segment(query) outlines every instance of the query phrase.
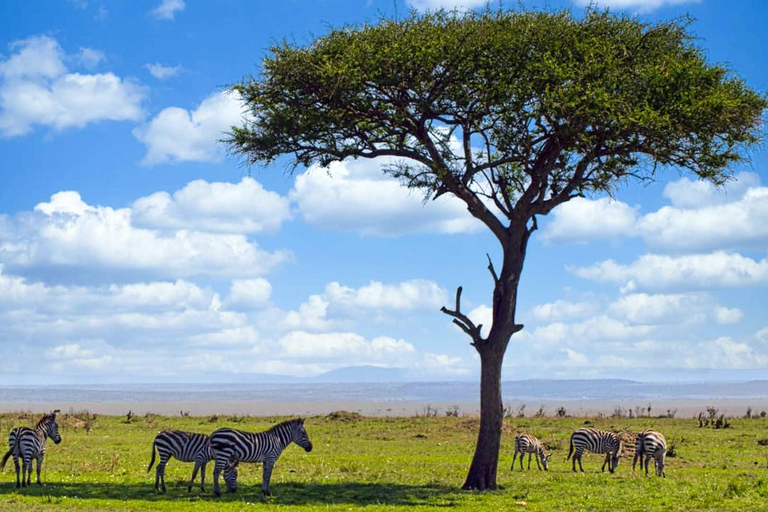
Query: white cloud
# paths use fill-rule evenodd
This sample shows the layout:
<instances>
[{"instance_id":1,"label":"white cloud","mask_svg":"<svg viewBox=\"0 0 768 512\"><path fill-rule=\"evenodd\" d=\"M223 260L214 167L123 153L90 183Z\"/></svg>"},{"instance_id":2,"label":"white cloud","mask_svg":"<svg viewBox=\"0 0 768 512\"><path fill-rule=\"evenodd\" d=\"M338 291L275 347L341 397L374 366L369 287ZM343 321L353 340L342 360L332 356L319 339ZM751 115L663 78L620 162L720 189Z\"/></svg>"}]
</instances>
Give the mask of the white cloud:
<instances>
[{"instance_id":1,"label":"white cloud","mask_svg":"<svg viewBox=\"0 0 768 512\"><path fill-rule=\"evenodd\" d=\"M260 278L245 280L233 280L226 302L228 308L238 310L251 310L261 308L268 304L272 293L272 286L266 279Z\"/></svg>"},{"instance_id":2,"label":"white cloud","mask_svg":"<svg viewBox=\"0 0 768 512\"><path fill-rule=\"evenodd\" d=\"M147 153L142 161L143 165L154 165L159 163L188 161L217 162L223 158L223 149L219 142L232 127L239 124L243 115L241 102L235 92L215 93L202 101L194 111L189 111L176 107L165 108L147 124L133 130L134 136L147 146Z\"/></svg>"},{"instance_id":3,"label":"white cloud","mask_svg":"<svg viewBox=\"0 0 768 512\"><path fill-rule=\"evenodd\" d=\"M329 283L325 289L325 296L330 301L345 307L354 308L399 310L432 309L436 310L445 305L447 298L447 292L432 281L422 280L411 280L392 285L374 281L372 281L367 285L356 289L342 285L337 282Z\"/></svg>"},{"instance_id":4,"label":"white cloud","mask_svg":"<svg viewBox=\"0 0 768 512\"><path fill-rule=\"evenodd\" d=\"M764 343L768 344L768 327L761 329L755 333L755 337L760 341Z\"/></svg>"},{"instance_id":5,"label":"white cloud","mask_svg":"<svg viewBox=\"0 0 768 512\"><path fill-rule=\"evenodd\" d=\"M715 310L715 319L717 323L721 325L725 325L734 324L740 322L743 317L743 313L740 309L736 308L729 308L722 306L717 306Z\"/></svg>"},{"instance_id":6,"label":"white cloud","mask_svg":"<svg viewBox=\"0 0 768 512\"><path fill-rule=\"evenodd\" d=\"M160 4L149 13L155 18L162 20L173 20L176 14L184 10L186 6L184 0L161 0Z\"/></svg>"},{"instance_id":7,"label":"white cloud","mask_svg":"<svg viewBox=\"0 0 768 512\"><path fill-rule=\"evenodd\" d=\"M34 213L22 212L8 222L9 227L0 232L0 262L13 267L32 268L48 266L61 266L91 271L100 268L112 271L135 271L157 276L182 277L197 275L242 276L258 276L289 257L289 253L282 251L271 253L263 251L241 234L222 234L183 230L164 232L133 226L131 209L115 209L108 207L87 205L76 192L64 192L52 196L51 201L37 205Z\"/></svg>"},{"instance_id":8,"label":"white cloud","mask_svg":"<svg viewBox=\"0 0 768 512\"><path fill-rule=\"evenodd\" d=\"M623 296L611 304L607 310L615 317L626 320L634 324L653 324L695 322L705 322L707 314L712 310L709 297L701 294L653 294L638 293Z\"/></svg>"},{"instance_id":9,"label":"white cloud","mask_svg":"<svg viewBox=\"0 0 768 512\"><path fill-rule=\"evenodd\" d=\"M532 310L532 316L533 320L543 322L549 322L563 320L585 318L597 314L600 308L599 304L592 302L573 302L562 300L557 300L553 302L535 306Z\"/></svg>"},{"instance_id":10,"label":"white cloud","mask_svg":"<svg viewBox=\"0 0 768 512\"><path fill-rule=\"evenodd\" d=\"M469 215L464 204L449 194L425 203L420 192L407 189L396 180L385 176L381 170L381 166L392 161L385 159L333 162L328 169L312 167L297 177L290 198L298 205L298 210L305 221L322 229L355 232L365 236L389 236L416 233L475 233L484 229L481 223Z\"/></svg>"},{"instance_id":11,"label":"white cloud","mask_svg":"<svg viewBox=\"0 0 768 512\"><path fill-rule=\"evenodd\" d=\"M98 66L101 62L106 60L106 55L101 51L85 47L81 47L79 52L76 57L76 61L86 68L90 69Z\"/></svg>"},{"instance_id":12,"label":"white cloud","mask_svg":"<svg viewBox=\"0 0 768 512\"><path fill-rule=\"evenodd\" d=\"M636 222L637 208L631 207L625 203L607 198L592 200L581 198L576 198L555 209L552 213L552 219L546 226L542 234L542 240L546 243L587 243L592 240L603 238L616 238L623 236L631 235Z\"/></svg>"},{"instance_id":13,"label":"white cloud","mask_svg":"<svg viewBox=\"0 0 768 512\"><path fill-rule=\"evenodd\" d=\"M110 73L92 74L68 73L63 61L68 58L54 39L47 36L38 36L12 43L9 47L13 53L7 60L0 62L0 134L5 137L19 136L30 132L35 125L48 126L58 130L74 127L83 127L90 123L107 120L120 121L128 120L137 121L143 117L142 102L144 98L144 91L139 85ZM92 49L81 49L81 53L74 57L75 61L87 65L95 65L104 55Z\"/></svg>"},{"instance_id":14,"label":"white cloud","mask_svg":"<svg viewBox=\"0 0 768 512\"><path fill-rule=\"evenodd\" d=\"M573 0L578 5L584 7L591 5L602 7L606 7L614 9L622 9L632 10L638 12L649 12L664 7L693 3L698 3L702 0Z\"/></svg>"},{"instance_id":15,"label":"white cloud","mask_svg":"<svg viewBox=\"0 0 768 512\"><path fill-rule=\"evenodd\" d=\"M611 260L604 261L588 267L569 267L569 271L581 278L602 282L624 284L632 281L637 288L650 289L705 289L761 285L768 283L768 260L764 259L757 261L739 254L720 251L716 253L679 256L667 256L651 254L644 255L628 265L623 265Z\"/></svg>"},{"instance_id":16,"label":"white cloud","mask_svg":"<svg viewBox=\"0 0 768 512\"><path fill-rule=\"evenodd\" d=\"M481 305L469 311L468 316L476 326L482 325L481 330L481 336L485 337L489 334L493 321L493 312L492 308L485 305Z\"/></svg>"},{"instance_id":17,"label":"white cloud","mask_svg":"<svg viewBox=\"0 0 768 512\"><path fill-rule=\"evenodd\" d=\"M664 207L657 211L644 216L637 225L639 233L649 245L669 249L690 250L734 248L744 246L757 246L768 242L768 187L755 187L747 188L741 196L733 194L734 202L708 201L697 208L694 201L686 198L686 208Z\"/></svg>"},{"instance_id":18,"label":"white cloud","mask_svg":"<svg viewBox=\"0 0 768 512\"><path fill-rule=\"evenodd\" d=\"M160 80L164 80L175 76L179 74L182 68L181 65L173 66L165 66L159 63L155 63L153 64L146 64L145 67L154 77Z\"/></svg>"},{"instance_id":19,"label":"white cloud","mask_svg":"<svg viewBox=\"0 0 768 512\"><path fill-rule=\"evenodd\" d=\"M416 353L415 347L403 340L386 337L378 337L368 341L359 334L347 332L335 333L310 333L302 331L294 331L280 339L280 345L285 355L289 357L316 358L341 358L354 360L358 357L363 357L365 362L359 362L355 364L364 364L383 360L394 361L402 361L403 357L409 358Z\"/></svg>"},{"instance_id":20,"label":"white cloud","mask_svg":"<svg viewBox=\"0 0 768 512\"><path fill-rule=\"evenodd\" d=\"M251 233L274 232L280 229L283 222L290 219L292 214L288 200L277 193L265 190L256 180L246 177L236 184L221 182L208 183L202 180L193 181L171 195L166 192L160 192L138 199L132 206L134 224L138 226L160 229L191 229L210 232L233 233Z\"/></svg>"},{"instance_id":21,"label":"white cloud","mask_svg":"<svg viewBox=\"0 0 768 512\"><path fill-rule=\"evenodd\" d=\"M748 343L735 342L731 337L721 337L715 340L699 343L688 352L684 358L685 365L690 368L727 368L731 369L765 367L768 363L768 356L755 351Z\"/></svg>"}]
</instances>

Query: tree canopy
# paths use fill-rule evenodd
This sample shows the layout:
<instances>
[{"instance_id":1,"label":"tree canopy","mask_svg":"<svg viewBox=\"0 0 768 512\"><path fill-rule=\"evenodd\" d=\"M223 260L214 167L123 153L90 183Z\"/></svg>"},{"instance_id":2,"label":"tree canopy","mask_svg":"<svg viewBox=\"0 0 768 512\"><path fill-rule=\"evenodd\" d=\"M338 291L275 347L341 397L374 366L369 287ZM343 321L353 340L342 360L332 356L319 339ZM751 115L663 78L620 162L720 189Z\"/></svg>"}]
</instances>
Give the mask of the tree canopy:
<instances>
[{"instance_id":1,"label":"tree canopy","mask_svg":"<svg viewBox=\"0 0 768 512\"><path fill-rule=\"evenodd\" d=\"M295 165L323 164L352 157L396 156L403 160L385 170L433 196L449 191L466 200L465 191L487 198L508 219L544 214L573 196L609 189L623 176L649 177L659 165L681 167L721 185L728 176L728 166L742 158L744 148L758 140L766 97L751 90L724 66L710 65L688 31L688 20L651 24L632 17L591 10L580 20L568 12L504 11L460 14L442 11L338 29L304 47L285 42L272 47L259 77L250 77L234 87L242 96L254 118L231 133L230 147L253 163L269 163L282 154L291 154ZM497 221L481 218L499 236L504 231Z\"/></svg>"}]
</instances>

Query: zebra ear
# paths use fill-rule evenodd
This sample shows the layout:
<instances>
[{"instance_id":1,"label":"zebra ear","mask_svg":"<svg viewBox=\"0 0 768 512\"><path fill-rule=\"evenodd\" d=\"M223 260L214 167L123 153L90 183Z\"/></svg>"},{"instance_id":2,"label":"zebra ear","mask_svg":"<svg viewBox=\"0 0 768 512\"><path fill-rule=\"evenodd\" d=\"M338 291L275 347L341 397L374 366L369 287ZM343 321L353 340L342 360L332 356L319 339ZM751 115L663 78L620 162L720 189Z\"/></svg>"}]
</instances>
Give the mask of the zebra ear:
<instances>
[{"instance_id":1,"label":"zebra ear","mask_svg":"<svg viewBox=\"0 0 768 512\"><path fill-rule=\"evenodd\" d=\"M299 423L300 425L304 425L305 418L299 418Z\"/></svg>"}]
</instances>

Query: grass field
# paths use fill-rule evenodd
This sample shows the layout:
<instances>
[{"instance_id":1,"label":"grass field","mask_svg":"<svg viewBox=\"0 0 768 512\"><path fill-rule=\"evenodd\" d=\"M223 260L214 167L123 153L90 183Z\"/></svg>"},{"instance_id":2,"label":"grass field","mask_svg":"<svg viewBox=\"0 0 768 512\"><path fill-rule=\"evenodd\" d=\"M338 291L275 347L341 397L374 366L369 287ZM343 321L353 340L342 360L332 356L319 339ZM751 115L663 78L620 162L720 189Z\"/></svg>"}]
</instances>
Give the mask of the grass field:
<instances>
[{"instance_id":1,"label":"grass field","mask_svg":"<svg viewBox=\"0 0 768 512\"><path fill-rule=\"evenodd\" d=\"M289 510L349 510L361 507L378 510L447 508L453 510L610 510L615 511L768 510L768 447L757 442L768 437L768 419L734 419L730 429L699 428L694 419L558 418L517 418L506 420L500 465L499 490L485 493L465 492L459 490L472 455L478 420L465 417L332 419L324 417L309 417L305 423L315 448L310 454L292 444L278 461L272 480L272 499L261 499L261 465L240 465L239 492L216 498L210 493L212 464L207 475L208 493L202 494L196 486L189 495L185 487L193 465L171 460L166 471L168 494L159 496L153 489L154 473L146 474L153 437L162 428L176 428L209 433L221 425L260 431L283 418L227 417L136 417L128 424L126 418L81 414L60 416L62 444L49 444L43 470L43 487L16 490L12 462L0 476L0 511L95 510L228 511L256 507ZM572 473L567 457L569 433L586 423L597 428L638 431L651 425L665 434L669 444L675 443L677 457L667 459L667 479L631 474L631 458L624 457L615 475L600 473L601 455L585 455L585 475ZM553 448L549 472L529 471L510 471L515 431L525 431L538 436ZM15 425L34 425L37 417L4 413L0 418L3 436Z\"/></svg>"}]
</instances>

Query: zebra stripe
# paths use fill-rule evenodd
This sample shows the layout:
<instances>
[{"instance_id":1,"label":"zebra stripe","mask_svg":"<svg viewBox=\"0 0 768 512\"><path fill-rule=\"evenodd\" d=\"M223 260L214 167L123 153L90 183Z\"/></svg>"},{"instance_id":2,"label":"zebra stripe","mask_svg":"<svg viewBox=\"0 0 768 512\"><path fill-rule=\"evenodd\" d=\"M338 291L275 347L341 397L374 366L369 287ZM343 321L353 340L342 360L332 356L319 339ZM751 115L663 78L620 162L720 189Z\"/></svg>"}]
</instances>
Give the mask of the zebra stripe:
<instances>
[{"instance_id":1,"label":"zebra stripe","mask_svg":"<svg viewBox=\"0 0 768 512\"><path fill-rule=\"evenodd\" d=\"M263 471L262 492L266 497L271 495L269 487L272 470L276 461L284 449L293 441L307 452L312 451L312 444L304 426L304 419L294 419L280 423L265 431L256 433L227 428L220 428L211 435L211 444L215 458L215 463L213 476L214 482L214 494L220 496L218 479L220 472L230 465L242 462L263 462Z\"/></svg>"},{"instance_id":2,"label":"zebra stripe","mask_svg":"<svg viewBox=\"0 0 768 512\"><path fill-rule=\"evenodd\" d=\"M604 431L588 428L580 428L571 435L569 452L567 460L573 455L572 468L575 473L576 469L576 461L578 461L581 472L584 472L582 464L582 456L584 451L600 454L606 454L602 469L603 473L607 464L610 472L613 473L618 465L621 451L621 443L617 435L611 432Z\"/></svg>"},{"instance_id":3,"label":"zebra stripe","mask_svg":"<svg viewBox=\"0 0 768 512\"><path fill-rule=\"evenodd\" d=\"M173 457L182 462L195 462L193 473L188 485L188 491L190 493L198 472L200 470L200 488L204 493L205 470L206 464L214 458L209 436L205 434L188 432L176 430L166 430L157 434L153 442L151 459L147 472L150 471L155 461L156 451L159 457L159 462L156 467L155 490L166 493L165 476L165 468L170 458ZM234 492L237 487L237 468L229 465L225 470L224 478L229 491Z\"/></svg>"},{"instance_id":4,"label":"zebra stripe","mask_svg":"<svg viewBox=\"0 0 768 512\"><path fill-rule=\"evenodd\" d=\"M540 459L545 471L548 471L548 463L550 455L546 453L543 443L534 436L527 434L521 434L515 437L515 448L511 470L514 470L515 461L519 452L520 454L520 467L523 471L523 462L524 454L528 453L528 469L530 469L532 455L535 455L537 466L541 471Z\"/></svg>"},{"instance_id":5,"label":"zebra stripe","mask_svg":"<svg viewBox=\"0 0 768 512\"><path fill-rule=\"evenodd\" d=\"M663 435L659 432L652 430L645 430L636 436L635 445L635 455L633 461L633 471L634 473L636 463L639 458L642 471L643 467L643 457L645 454L645 474L648 475L648 466L651 458L653 458L655 463L655 471L657 476L666 477L665 470L665 460L667 449L666 441Z\"/></svg>"},{"instance_id":6,"label":"zebra stripe","mask_svg":"<svg viewBox=\"0 0 768 512\"><path fill-rule=\"evenodd\" d=\"M38 422L35 428L19 427L13 429L9 436L9 449L0 463L0 471L4 468L9 457L13 457L16 474L16 488L31 485L32 465L32 460L36 458L36 468L37 484L41 486L41 469L45 451L47 438L51 438L55 444L59 444L61 439L56 422L56 416L60 411L56 410L43 416ZM22 458L22 466L19 465L19 458Z\"/></svg>"}]
</instances>

